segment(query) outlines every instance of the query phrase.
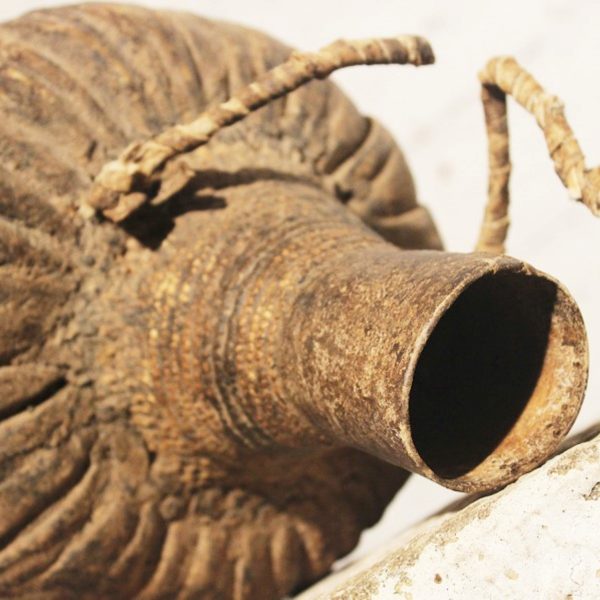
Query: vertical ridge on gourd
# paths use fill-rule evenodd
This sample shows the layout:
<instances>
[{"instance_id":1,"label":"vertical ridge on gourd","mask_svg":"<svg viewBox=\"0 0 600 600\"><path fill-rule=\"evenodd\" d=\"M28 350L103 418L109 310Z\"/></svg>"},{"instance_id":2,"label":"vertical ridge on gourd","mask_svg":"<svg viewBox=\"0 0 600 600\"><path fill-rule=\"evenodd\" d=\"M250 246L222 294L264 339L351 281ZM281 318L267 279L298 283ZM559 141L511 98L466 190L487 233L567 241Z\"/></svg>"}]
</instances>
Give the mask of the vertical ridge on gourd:
<instances>
[{"instance_id":1,"label":"vertical ridge on gourd","mask_svg":"<svg viewBox=\"0 0 600 600\"><path fill-rule=\"evenodd\" d=\"M24 405L30 406L40 404L66 384L60 369L34 363L15 366L6 366L0 367L0 414L2 418L6 418L22 409Z\"/></svg>"},{"instance_id":2,"label":"vertical ridge on gourd","mask_svg":"<svg viewBox=\"0 0 600 600\"><path fill-rule=\"evenodd\" d=\"M519 262L496 257L444 255L445 277L435 278L433 254L401 252L382 238L402 248L442 248L428 211L417 203L413 181L401 151L378 122L362 117L334 85L315 80L214 135L209 144L170 158L151 190L155 201L138 204L117 224L89 207L93 184L103 168L133 144L140 144L221 104L290 58L290 49L257 32L188 15L112 5L90 4L35 12L0 27L0 365L0 596L8 598L236 598L280 598L326 573L335 559L353 548L362 530L375 522L407 476L401 464L453 487L478 488L507 480L542 457L571 424L585 381L585 337L577 308L560 286ZM426 464L412 440L407 415L413 363L439 319L471 283L500 271L556 291L557 304L538 318L551 328L548 356L553 361L542 379L548 398L559 388L550 367L564 368L564 404L543 408L546 428L519 464L518 440L489 459L505 461L502 477L445 477ZM343 321L349 347L341 349L323 328ZM407 331L398 305L413 297L415 330ZM406 296L397 283L417 280L422 270L428 276ZM367 340L368 349L358 357L356 340ZM370 305L381 307L381 313L363 318ZM376 377L377 364L385 365L385 376ZM295 314L305 326L285 322ZM347 300L348 311L334 309Z\"/></svg>"},{"instance_id":3,"label":"vertical ridge on gourd","mask_svg":"<svg viewBox=\"0 0 600 600\"><path fill-rule=\"evenodd\" d=\"M74 286L74 280L70 272L69 259L64 255L69 251L65 246L45 233L0 217L0 277L2 284L0 295L3 300L0 310L0 363L6 364L14 357L43 343L52 326L52 320Z\"/></svg>"}]
</instances>

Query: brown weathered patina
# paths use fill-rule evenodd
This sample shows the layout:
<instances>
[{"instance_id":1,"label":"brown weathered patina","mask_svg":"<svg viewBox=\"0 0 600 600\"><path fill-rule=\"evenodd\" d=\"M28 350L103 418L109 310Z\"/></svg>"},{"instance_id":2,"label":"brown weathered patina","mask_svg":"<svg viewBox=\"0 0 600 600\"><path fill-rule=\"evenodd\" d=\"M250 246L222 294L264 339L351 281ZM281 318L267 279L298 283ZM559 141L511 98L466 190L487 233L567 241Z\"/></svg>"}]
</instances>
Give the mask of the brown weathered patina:
<instances>
[{"instance_id":1,"label":"brown weathered patina","mask_svg":"<svg viewBox=\"0 0 600 600\"><path fill-rule=\"evenodd\" d=\"M465 255L445 253L427 210L417 204L412 179L400 150L378 122L360 116L333 84L316 79L343 65L376 62L426 64L434 58L425 40L411 37L365 42L339 42L314 55L298 54L255 31L186 15L92 4L37 12L0 26L0 569L1 598L278 598L325 574L335 559L356 545L360 531L376 521L411 469L459 491L485 490L501 486L543 461L566 434L580 407L587 371L586 335L577 306L560 284L515 259L484 253Z\"/></svg>"}]
</instances>

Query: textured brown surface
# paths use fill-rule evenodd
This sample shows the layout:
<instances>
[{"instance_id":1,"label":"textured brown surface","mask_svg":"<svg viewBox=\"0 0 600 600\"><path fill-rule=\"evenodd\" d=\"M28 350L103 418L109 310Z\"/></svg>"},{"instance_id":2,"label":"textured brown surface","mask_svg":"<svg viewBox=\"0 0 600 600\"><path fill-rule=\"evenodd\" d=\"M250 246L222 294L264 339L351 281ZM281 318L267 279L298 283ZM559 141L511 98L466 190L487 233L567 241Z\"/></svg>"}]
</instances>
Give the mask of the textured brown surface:
<instances>
[{"instance_id":1,"label":"textured brown surface","mask_svg":"<svg viewBox=\"0 0 600 600\"><path fill-rule=\"evenodd\" d=\"M440 245L425 209L416 206L412 181L399 149L378 123L361 117L331 83L315 82L249 117L211 142L210 152L193 153L172 167L176 186L197 165L202 165L203 177L191 180L182 194L159 209L150 208L120 228L85 215L86 194L102 165L134 141L143 140L178 122L187 122L289 57L289 49L255 32L186 15L154 13L143 9L91 5L35 13L0 27L0 187L0 361L0 596L21 598L38 590L43 597L230 597L276 597L326 572L334 558L352 549L362 528L374 522L407 474L354 450L334 449L277 461L270 452L248 450L243 460L229 455L218 462L207 456L235 447L236 431L225 408L213 406L221 392L229 403L226 380L215 388L210 346L180 365L166 351L177 332L166 320L166 301L185 304L185 289L168 287L184 275L168 265L174 253L182 266L197 243L221 237L215 227L212 238L196 229L226 211L230 196L261 186L285 190L289 181L329 190L394 239L413 246ZM223 285L199 247L194 268L203 272L194 293L200 313L220 299ZM175 402L173 417L157 413L151 400ZM179 381L165 376L174 368L195 370ZM202 384L211 395L204 399L192 396ZM162 345L147 334L169 332ZM193 401L207 407L190 416ZM152 362L158 352L169 364Z\"/></svg>"},{"instance_id":2,"label":"textured brown surface","mask_svg":"<svg viewBox=\"0 0 600 600\"><path fill-rule=\"evenodd\" d=\"M362 529L375 521L405 479L406 472L365 452L423 473L456 488L471 489L501 484L543 459L568 428L578 408L585 379L585 338L577 310L563 291L511 258L399 252L372 230L404 248L440 248L440 241L425 209L417 205L412 181L400 150L378 123L360 116L340 92L328 82L313 82L215 135L210 144L170 161L162 174L159 203L146 204L118 226L90 212L87 200L94 177L131 143L147 139L176 124L188 122L289 57L289 49L255 32L194 17L113 6L88 5L35 13L0 27L0 258L0 596L43 598L276 598L325 574L335 558L353 548ZM550 341L531 409L490 459L456 477L434 472L415 451L407 422L410 380L419 350L444 312L470 283L506 272L552 298L539 318ZM523 445L523 436L534 431L536 443Z\"/></svg>"}]
</instances>

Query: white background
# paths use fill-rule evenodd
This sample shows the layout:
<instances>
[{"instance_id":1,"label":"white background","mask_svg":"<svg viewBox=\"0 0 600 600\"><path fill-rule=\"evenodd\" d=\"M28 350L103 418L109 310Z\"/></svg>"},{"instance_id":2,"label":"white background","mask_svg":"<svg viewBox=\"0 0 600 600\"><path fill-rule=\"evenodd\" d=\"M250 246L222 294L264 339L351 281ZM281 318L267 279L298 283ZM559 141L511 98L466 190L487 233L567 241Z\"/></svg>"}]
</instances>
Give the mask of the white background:
<instances>
[{"instance_id":1,"label":"white background","mask_svg":"<svg viewBox=\"0 0 600 600\"><path fill-rule=\"evenodd\" d=\"M600 161L600 2L589 0L454 0L450 2L395 0L303 0L299 2L267 0L149 0L138 4L184 10L254 26L298 48L314 50L339 37L356 38L411 33L423 34L430 39L437 56L437 65L416 70L408 67L366 67L351 69L333 76L362 110L382 121L402 145L416 180L420 200L432 210L448 249L466 251L474 246L486 193L485 137L476 73L490 56L512 53L548 90L565 100L568 118L592 167ZM571 291L581 307L590 335L591 369L587 399L575 427L577 431L600 419L600 222L570 200L552 169L543 139L532 118L511 103L512 159L514 165L512 225L508 246L509 252L558 277ZM419 477L413 477L391 505L381 523L362 538L361 552L404 529L408 525L438 509L458 495ZM36 0L0 0L0 20L11 19L28 10L60 3Z\"/></svg>"}]
</instances>

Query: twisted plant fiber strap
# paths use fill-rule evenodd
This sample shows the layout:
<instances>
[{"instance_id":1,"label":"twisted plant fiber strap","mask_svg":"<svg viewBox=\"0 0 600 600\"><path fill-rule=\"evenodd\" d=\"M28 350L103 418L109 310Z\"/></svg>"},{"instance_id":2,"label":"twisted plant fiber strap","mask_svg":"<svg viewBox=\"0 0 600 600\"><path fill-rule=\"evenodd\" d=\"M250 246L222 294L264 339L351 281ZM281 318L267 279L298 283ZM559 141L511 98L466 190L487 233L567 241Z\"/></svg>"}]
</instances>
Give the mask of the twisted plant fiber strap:
<instances>
[{"instance_id":1,"label":"twisted plant fiber strap","mask_svg":"<svg viewBox=\"0 0 600 600\"><path fill-rule=\"evenodd\" d=\"M507 94L513 96L518 103L534 116L544 135L548 149L558 175L573 198L584 203L594 215L600 215L600 168L586 169L583 153L565 117L563 104L558 98L545 92L538 82L511 57L499 57L491 59L479 75L482 86L481 94L485 116L488 140L489 172L488 199L476 249L496 253L503 253L509 224L508 218L510 165L506 99Z\"/></svg>"},{"instance_id":2,"label":"twisted plant fiber strap","mask_svg":"<svg viewBox=\"0 0 600 600\"><path fill-rule=\"evenodd\" d=\"M193 150L206 143L220 130L239 121L255 110L313 80L325 78L335 70L354 65L387 64L412 64L416 66L434 63L433 51L426 40L417 36L401 36L395 38L358 41L339 40L315 53L293 53L287 61L269 71L225 102L207 110L191 123L177 125L146 141L132 143L118 159L106 164L96 178L90 195L89 204L113 221L122 221L143 204L149 201L148 191L156 176L168 161L179 155Z\"/></svg>"}]
</instances>

